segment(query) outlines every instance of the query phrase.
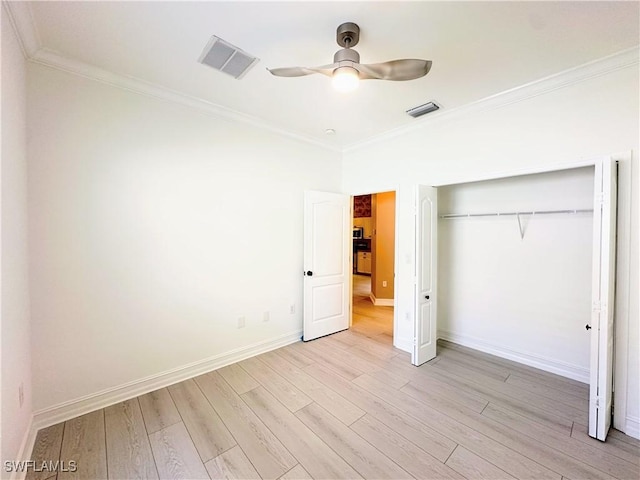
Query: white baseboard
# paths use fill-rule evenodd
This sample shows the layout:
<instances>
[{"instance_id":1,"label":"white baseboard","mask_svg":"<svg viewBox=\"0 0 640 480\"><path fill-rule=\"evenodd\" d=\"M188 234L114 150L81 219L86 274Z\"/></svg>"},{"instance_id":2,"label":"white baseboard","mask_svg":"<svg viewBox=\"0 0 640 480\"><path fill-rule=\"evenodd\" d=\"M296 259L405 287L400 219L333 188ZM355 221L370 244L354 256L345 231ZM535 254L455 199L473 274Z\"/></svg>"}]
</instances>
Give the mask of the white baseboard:
<instances>
[{"instance_id":1,"label":"white baseboard","mask_svg":"<svg viewBox=\"0 0 640 480\"><path fill-rule=\"evenodd\" d=\"M34 426L34 417L32 414L27 428L24 434L23 440L20 446L16 460L19 461L25 461L29 459L34 446L37 433L37 430ZM20 472L14 471L8 478L11 480L23 480L26 476L26 472ZM2 465L2 471L4 474L4 465Z\"/></svg>"},{"instance_id":2,"label":"white baseboard","mask_svg":"<svg viewBox=\"0 0 640 480\"><path fill-rule=\"evenodd\" d=\"M438 338L467 347L521 363L585 383L589 383L589 369L531 354L520 352L501 346L495 345L479 339L456 334L445 331L438 331Z\"/></svg>"},{"instance_id":3,"label":"white baseboard","mask_svg":"<svg viewBox=\"0 0 640 480\"><path fill-rule=\"evenodd\" d=\"M156 390L217 369L222 367L299 341L302 335L301 330L268 340L220 354L167 371L111 388L34 412L32 428L35 431L90 412Z\"/></svg>"},{"instance_id":4,"label":"white baseboard","mask_svg":"<svg viewBox=\"0 0 640 480\"><path fill-rule=\"evenodd\" d=\"M630 416L626 416L626 428L624 432L627 435L635 438L640 440L640 418Z\"/></svg>"},{"instance_id":5,"label":"white baseboard","mask_svg":"<svg viewBox=\"0 0 640 480\"><path fill-rule=\"evenodd\" d=\"M394 306L394 299L384 299L376 298L371 292L370 297L370 299L375 306Z\"/></svg>"}]
</instances>

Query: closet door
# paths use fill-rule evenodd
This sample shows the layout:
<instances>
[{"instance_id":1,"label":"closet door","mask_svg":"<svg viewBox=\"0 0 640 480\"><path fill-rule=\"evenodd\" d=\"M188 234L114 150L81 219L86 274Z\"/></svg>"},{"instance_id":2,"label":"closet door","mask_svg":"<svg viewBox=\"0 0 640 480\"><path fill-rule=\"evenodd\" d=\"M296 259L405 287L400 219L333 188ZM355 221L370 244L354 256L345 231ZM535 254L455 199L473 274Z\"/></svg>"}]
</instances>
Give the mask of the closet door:
<instances>
[{"instance_id":1,"label":"closet door","mask_svg":"<svg viewBox=\"0 0 640 480\"><path fill-rule=\"evenodd\" d=\"M590 394L589 411L589 435L600 440L605 440L611 424L613 391L613 352L614 330L616 239L617 187L617 163L609 158L595 164L594 199L593 280L592 291L592 317L590 326L591 330Z\"/></svg>"},{"instance_id":2,"label":"closet door","mask_svg":"<svg viewBox=\"0 0 640 480\"><path fill-rule=\"evenodd\" d=\"M419 185L417 192L416 217L416 273L414 343L412 355L412 364L418 366L436 357L437 313L437 228L438 221L437 196L437 188Z\"/></svg>"}]
</instances>

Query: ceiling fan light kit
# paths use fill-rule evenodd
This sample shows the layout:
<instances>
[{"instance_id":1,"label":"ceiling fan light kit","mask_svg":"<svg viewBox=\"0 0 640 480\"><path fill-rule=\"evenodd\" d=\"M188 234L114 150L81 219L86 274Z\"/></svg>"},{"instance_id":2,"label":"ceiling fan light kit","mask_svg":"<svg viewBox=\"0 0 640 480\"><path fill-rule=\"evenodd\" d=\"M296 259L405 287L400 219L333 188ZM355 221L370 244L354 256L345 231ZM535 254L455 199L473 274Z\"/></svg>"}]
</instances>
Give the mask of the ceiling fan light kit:
<instances>
[{"instance_id":1,"label":"ceiling fan light kit","mask_svg":"<svg viewBox=\"0 0 640 480\"><path fill-rule=\"evenodd\" d=\"M284 77L297 77L318 73L332 77L332 83L335 89L342 92L352 91L357 88L360 80L373 79L399 81L413 80L425 76L429 71L432 65L431 61L416 59L407 59L395 60L377 64L361 64L359 53L351 48L359 42L360 27L351 21L340 25L336 33L336 42L343 48L335 53L333 64L316 67L291 67L268 69L272 75Z\"/></svg>"},{"instance_id":2,"label":"ceiling fan light kit","mask_svg":"<svg viewBox=\"0 0 640 480\"><path fill-rule=\"evenodd\" d=\"M342 93L347 93L356 90L359 85L359 75L357 70L349 66L342 66L344 67L339 67L334 71L332 79L332 86L338 91Z\"/></svg>"}]
</instances>

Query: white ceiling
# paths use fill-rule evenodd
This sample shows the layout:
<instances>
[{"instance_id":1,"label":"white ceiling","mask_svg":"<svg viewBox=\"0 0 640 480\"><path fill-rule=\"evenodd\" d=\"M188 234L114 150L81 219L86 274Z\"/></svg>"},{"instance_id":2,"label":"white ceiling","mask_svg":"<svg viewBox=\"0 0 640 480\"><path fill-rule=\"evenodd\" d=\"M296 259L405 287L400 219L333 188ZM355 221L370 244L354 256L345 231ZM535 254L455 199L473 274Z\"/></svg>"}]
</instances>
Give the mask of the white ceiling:
<instances>
[{"instance_id":1,"label":"white ceiling","mask_svg":"<svg viewBox=\"0 0 640 480\"><path fill-rule=\"evenodd\" d=\"M628 2L326 2L45 2L31 2L33 20L42 46L66 57L171 89L258 118L275 127L312 137L340 148L418 121L404 114L407 109L434 99L449 110L637 45L639 41L639 2ZM331 88L330 79L319 74L298 78L277 78L266 72L266 67L313 66L331 63L336 50L335 27L348 20L358 23L362 29L358 50L364 64L400 58L422 58L434 61L428 76L408 82L362 81L358 91L342 95ZM216 35L260 58L260 62L240 81L196 62L211 35ZM326 128L334 128L338 134L329 138L324 133Z\"/></svg>"}]
</instances>

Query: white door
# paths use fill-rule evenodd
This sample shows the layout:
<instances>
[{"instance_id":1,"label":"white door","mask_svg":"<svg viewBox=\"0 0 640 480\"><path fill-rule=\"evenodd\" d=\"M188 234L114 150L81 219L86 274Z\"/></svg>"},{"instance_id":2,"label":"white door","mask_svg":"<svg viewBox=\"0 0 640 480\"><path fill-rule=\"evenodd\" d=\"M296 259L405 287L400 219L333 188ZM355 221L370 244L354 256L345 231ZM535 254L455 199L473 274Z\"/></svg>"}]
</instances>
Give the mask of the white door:
<instances>
[{"instance_id":1,"label":"white door","mask_svg":"<svg viewBox=\"0 0 640 480\"><path fill-rule=\"evenodd\" d=\"M617 185L617 163L609 158L595 165L594 200L593 281L592 294L591 343L589 426L589 435L600 440L605 440L611 424L613 391L613 359L616 241Z\"/></svg>"},{"instance_id":2,"label":"white door","mask_svg":"<svg viewBox=\"0 0 640 480\"><path fill-rule=\"evenodd\" d=\"M350 197L346 195L314 191L305 191L304 200L304 287L303 340L307 341L349 328L350 273L351 255L351 214Z\"/></svg>"},{"instance_id":3,"label":"white door","mask_svg":"<svg viewBox=\"0 0 640 480\"><path fill-rule=\"evenodd\" d=\"M436 286L437 274L437 188L418 185L417 194L416 217L416 273L414 343L412 355L412 364L418 366L436 357L437 311L437 290Z\"/></svg>"}]
</instances>

